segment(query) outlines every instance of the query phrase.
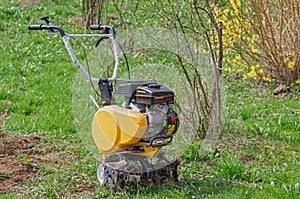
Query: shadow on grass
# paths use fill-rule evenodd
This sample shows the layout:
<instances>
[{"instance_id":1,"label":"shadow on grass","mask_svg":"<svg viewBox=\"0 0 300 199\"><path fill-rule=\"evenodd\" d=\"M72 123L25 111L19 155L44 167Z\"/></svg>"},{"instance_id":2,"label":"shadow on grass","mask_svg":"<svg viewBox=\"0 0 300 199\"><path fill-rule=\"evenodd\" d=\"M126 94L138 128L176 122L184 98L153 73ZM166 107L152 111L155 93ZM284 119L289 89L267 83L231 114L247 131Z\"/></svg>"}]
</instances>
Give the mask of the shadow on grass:
<instances>
[{"instance_id":1,"label":"shadow on grass","mask_svg":"<svg viewBox=\"0 0 300 199\"><path fill-rule=\"evenodd\" d=\"M94 198L206 198L210 196L216 195L221 192L228 190L228 191L233 189L234 185L230 184L219 178L205 179L183 178L177 183L169 181L164 182L163 184L149 185L144 186L138 185L129 189L117 192L115 192L111 189L106 189L102 188L96 192L91 196Z\"/></svg>"}]
</instances>

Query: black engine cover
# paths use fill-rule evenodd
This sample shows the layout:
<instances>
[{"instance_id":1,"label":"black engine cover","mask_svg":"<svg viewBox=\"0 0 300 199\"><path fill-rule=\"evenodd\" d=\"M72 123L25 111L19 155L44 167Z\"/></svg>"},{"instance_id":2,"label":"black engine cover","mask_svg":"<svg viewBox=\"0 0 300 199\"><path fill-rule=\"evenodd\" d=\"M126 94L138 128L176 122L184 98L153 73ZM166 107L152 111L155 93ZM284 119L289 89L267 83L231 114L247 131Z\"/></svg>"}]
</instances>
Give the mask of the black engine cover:
<instances>
[{"instance_id":1,"label":"black engine cover","mask_svg":"<svg viewBox=\"0 0 300 199\"><path fill-rule=\"evenodd\" d=\"M162 87L161 85L157 84L149 84L145 86L143 86L137 87L137 88L134 95L136 103L144 104L149 105L156 104L169 103L174 101L174 92L169 89L170 88Z\"/></svg>"}]
</instances>

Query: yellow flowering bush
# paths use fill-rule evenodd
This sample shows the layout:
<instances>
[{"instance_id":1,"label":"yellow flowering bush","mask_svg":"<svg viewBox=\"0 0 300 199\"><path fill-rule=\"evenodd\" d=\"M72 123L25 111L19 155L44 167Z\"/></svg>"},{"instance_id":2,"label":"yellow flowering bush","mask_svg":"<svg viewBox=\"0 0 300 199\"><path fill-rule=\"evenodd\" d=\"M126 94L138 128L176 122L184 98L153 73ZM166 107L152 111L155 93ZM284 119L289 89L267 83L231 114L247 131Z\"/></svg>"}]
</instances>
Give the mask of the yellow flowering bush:
<instances>
[{"instance_id":1,"label":"yellow flowering bush","mask_svg":"<svg viewBox=\"0 0 300 199\"><path fill-rule=\"evenodd\" d=\"M281 0L270 1L256 0L251 0L247 3L240 0L229 0L226 6L223 7L216 5L214 12L218 22L223 22L224 67L224 71L231 73L238 73L243 74L243 79L252 78L259 78L264 81L270 82L275 80L276 81L290 83L300 83L300 47L299 33L300 22L299 17L300 9L300 5L299 1L293 0L289 0L285 1ZM298 41L298 45L294 44Z\"/></svg>"}]
</instances>

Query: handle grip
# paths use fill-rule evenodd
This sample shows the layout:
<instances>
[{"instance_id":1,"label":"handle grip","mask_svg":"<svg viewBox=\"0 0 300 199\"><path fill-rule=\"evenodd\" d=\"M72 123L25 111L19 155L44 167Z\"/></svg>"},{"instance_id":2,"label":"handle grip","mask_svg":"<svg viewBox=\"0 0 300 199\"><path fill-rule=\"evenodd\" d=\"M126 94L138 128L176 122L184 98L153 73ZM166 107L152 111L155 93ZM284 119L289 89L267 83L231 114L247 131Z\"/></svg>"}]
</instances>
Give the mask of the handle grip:
<instances>
[{"instance_id":1,"label":"handle grip","mask_svg":"<svg viewBox=\"0 0 300 199\"><path fill-rule=\"evenodd\" d=\"M28 27L29 30L42 30L42 24L30 24Z\"/></svg>"},{"instance_id":2,"label":"handle grip","mask_svg":"<svg viewBox=\"0 0 300 199\"><path fill-rule=\"evenodd\" d=\"M92 30L103 30L104 28L100 25L91 25L90 28Z\"/></svg>"},{"instance_id":3,"label":"handle grip","mask_svg":"<svg viewBox=\"0 0 300 199\"><path fill-rule=\"evenodd\" d=\"M113 38L116 38L116 35L115 30L113 26L103 25L91 25L90 28L92 30L103 30L103 33L108 34L109 32L110 29L112 36L113 34Z\"/></svg>"},{"instance_id":4,"label":"handle grip","mask_svg":"<svg viewBox=\"0 0 300 199\"><path fill-rule=\"evenodd\" d=\"M43 29L49 30L50 33L54 33L55 31L53 30L58 30L62 37L66 35L65 34L62 28L61 27L54 24L49 24L45 25L41 24L40 25L34 24L30 24L28 27L29 30L45 30Z\"/></svg>"},{"instance_id":5,"label":"handle grip","mask_svg":"<svg viewBox=\"0 0 300 199\"><path fill-rule=\"evenodd\" d=\"M93 30L110 30L115 29L111 26L107 25L96 25L94 24L90 26L90 29Z\"/></svg>"}]
</instances>

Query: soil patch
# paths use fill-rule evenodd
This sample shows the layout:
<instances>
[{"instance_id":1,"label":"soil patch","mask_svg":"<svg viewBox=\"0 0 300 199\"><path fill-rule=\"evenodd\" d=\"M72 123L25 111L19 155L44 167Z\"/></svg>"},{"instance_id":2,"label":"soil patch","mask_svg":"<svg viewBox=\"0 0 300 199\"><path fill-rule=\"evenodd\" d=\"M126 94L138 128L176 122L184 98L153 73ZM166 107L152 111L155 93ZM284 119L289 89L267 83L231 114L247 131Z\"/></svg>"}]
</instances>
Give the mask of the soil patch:
<instances>
[{"instance_id":1,"label":"soil patch","mask_svg":"<svg viewBox=\"0 0 300 199\"><path fill-rule=\"evenodd\" d=\"M40 137L36 136L13 136L2 132L2 124L5 118L3 113L0 117L0 193L11 192L15 186L37 176L39 170L41 169L42 165L51 164L55 161L49 157L51 149L43 149Z\"/></svg>"}]
</instances>

